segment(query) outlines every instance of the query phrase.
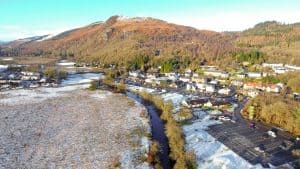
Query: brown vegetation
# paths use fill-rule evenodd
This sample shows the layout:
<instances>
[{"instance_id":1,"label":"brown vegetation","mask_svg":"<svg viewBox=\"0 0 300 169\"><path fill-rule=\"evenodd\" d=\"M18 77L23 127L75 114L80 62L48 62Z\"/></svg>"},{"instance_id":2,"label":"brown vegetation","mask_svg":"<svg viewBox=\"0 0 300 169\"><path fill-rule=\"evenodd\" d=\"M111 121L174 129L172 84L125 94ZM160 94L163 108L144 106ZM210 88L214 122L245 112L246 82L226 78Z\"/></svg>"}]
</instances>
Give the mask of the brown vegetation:
<instances>
[{"instance_id":1,"label":"brown vegetation","mask_svg":"<svg viewBox=\"0 0 300 169\"><path fill-rule=\"evenodd\" d=\"M170 152L170 156L175 162L174 169L195 169L196 167L196 161L195 157L192 152L185 152L185 143L182 130L180 126L173 117L172 114L173 106L171 102L165 102L160 96L154 95L145 92L141 92L138 94L144 98L144 99L148 101L153 102L156 107L161 110L161 117L165 122L165 132L169 142Z\"/></svg>"},{"instance_id":2,"label":"brown vegetation","mask_svg":"<svg viewBox=\"0 0 300 169\"><path fill-rule=\"evenodd\" d=\"M253 99L251 101L246 107L246 108L243 113L243 115L247 118L261 120L267 123L275 125L280 127L286 130L295 135L300 135L300 103L290 98L281 95L269 94L265 93L267 94L260 95Z\"/></svg>"}]
</instances>

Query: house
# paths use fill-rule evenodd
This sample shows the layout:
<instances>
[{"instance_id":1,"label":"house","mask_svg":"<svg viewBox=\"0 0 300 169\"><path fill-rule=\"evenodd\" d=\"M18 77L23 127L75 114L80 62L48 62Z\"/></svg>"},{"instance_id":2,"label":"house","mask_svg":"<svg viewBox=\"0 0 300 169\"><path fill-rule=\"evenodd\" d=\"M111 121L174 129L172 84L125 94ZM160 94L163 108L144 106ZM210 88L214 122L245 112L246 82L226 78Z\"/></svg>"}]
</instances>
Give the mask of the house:
<instances>
[{"instance_id":1,"label":"house","mask_svg":"<svg viewBox=\"0 0 300 169\"><path fill-rule=\"evenodd\" d=\"M239 87L243 86L243 82L241 81L236 80L232 80L231 83L231 85Z\"/></svg>"},{"instance_id":2,"label":"house","mask_svg":"<svg viewBox=\"0 0 300 169\"><path fill-rule=\"evenodd\" d=\"M267 63L263 63L262 66L265 67L272 67L270 68L279 67L283 67L283 64L282 63L276 64Z\"/></svg>"},{"instance_id":3,"label":"house","mask_svg":"<svg viewBox=\"0 0 300 169\"><path fill-rule=\"evenodd\" d=\"M289 71L284 67L275 67L274 69L273 67L274 72L278 74L283 74Z\"/></svg>"},{"instance_id":4,"label":"house","mask_svg":"<svg viewBox=\"0 0 300 169\"><path fill-rule=\"evenodd\" d=\"M225 106L229 106L230 104L230 102L226 100L214 100L212 99L210 100L203 105L203 106L207 107L222 108Z\"/></svg>"},{"instance_id":5,"label":"house","mask_svg":"<svg viewBox=\"0 0 300 169\"><path fill-rule=\"evenodd\" d=\"M167 79L174 80L172 81L178 80L179 76L178 74L173 72L171 72L163 74L167 77L169 78Z\"/></svg>"},{"instance_id":6,"label":"house","mask_svg":"<svg viewBox=\"0 0 300 169\"><path fill-rule=\"evenodd\" d=\"M293 95L295 100L298 101L300 101L300 93L294 93Z\"/></svg>"},{"instance_id":7,"label":"house","mask_svg":"<svg viewBox=\"0 0 300 169\"><path fill-rule=\"evenodd\" d=\"M156 73L147 73L146 76L146 78L153 79L158 77L158 74Z\"/></svg>"},{"instance_id":8,"label":"house","mask_svg":"<svg viewBox=\"0 0 300 169\"><path fill-rule=\"evenodd\" d=\"M211 84L215 85L219 84L219 81L215 80L212 80L208 83Z\"/></svg>"},{"instance_id":9,"label":"house","mask_svg":"<svg viewBox=\"0 0 300 169\"><path fill-rule=\"evenodd\" d=\"M195 99L189 100L190 99L182 101L182 105L183 105L190 108L196 108L201 107L206 103L208 102L208 99L204 99L203 98L199 99Z\"/></svg>"},{"instance_id":10,"label":"house","mask_svg":"<svg viewBox=\"0 0 300 169\"><path fill-rule=\"evenodd\" d=\"M300 70L300 67L298 66L289 65L285 65L285 67L291 70Z\"/></svg>"},{"instance_id":11,"label":"house","mask_svg":"<svg viewBox=\"0 0 300 169\"><path fill-rule=\"evenodd\" d=\"M129 76L136 77L137 77L141 74L137 71L129 71Z\"/></svg>"},{"instance_id":12,"label":"house","mask_svg":"<svg viewBox=\"0 0 300 169\"><path fill-rule=\"evenodd\" d=\"M231 89L227 88L223 88L219 90L218 89L218 94L227 95L228 95L232 92Z\"/></svg>"},{"instance_id":13,"label":"house","mask_svg":"<svg viewBox=\"0 0 300 169\"><path fill-rule=\"evenodd\" d=\"M245 83L243 87L243 89L248 90L252 90L257 89L263 91L270 92L279 93L281 88L280 86L272 84L268 84L264 85L256 83Z\"/></svg>"},{"instance_id":14,"label":"house","mask_svg":"<svg viewBox=\"0 0 300 169\"><path fill-rule=\"evenodd\" d=\"M268 92L279 93L280 91L280 87L276 85L267 85L265 88L266 91Z\"/></svg>"},{"instance_id":15,"label":"house","mask_svg":"<svg viewBox=\"0 0 300 169\"><path fill-rule=\"evenodd\" d=\"M247 75L243 73L239 73L238 75L237 73L237 78L242 79L244 79L246 76Z\"/></svg>"},{"instance_id":16,"label":"house","mask_svg":"<svg viewBox=\"0 0 300 169\"><path fill-rule=\"evenodd\" d=\"M198 89L203 91L204 89L205 91L206 85L207 84L202 83L197 83L195 84Z\"/></svg>"},{"instance_id":17,"label":"house","mask_svg":"<svg viewBox=\"0 0 300 169\"><path fill-rule=\"evenodd\" d=\"M209 76L217 77L224 78L228 78L229 76L230 75L226 72L214 70L205 70L204 73L204 75Z\"/></svg>"},{"instance_id":18,"label":"house","mask_svg":"<svg viewBox=\"0 0 300 169\"><path fill-rule=\"evenodd\" d=\"M196 79L200 77L199 73L193 73L192 76L192 78L196 78Z\"/></svg>"},{"instance_id":19,"label":"house","mask_svg":"<svg viewBox=\"0 0 300 169\"><path fill-rule=\"evenodd\" d=\"M181 77L178 79L184 82L190 82L190 79L188 78Z\"/></svg>"},{"instance_id":20,"label":"house","mask_svg":"<svg viewBox=\"0 0 300 169\"><path fill-rule=\"evenodd\" d=\"M184 76L190 78L192 75L192 71L189 69L185 71Z\"/></svg>"},{"instance_id":21,"label":"house","mask_svg":"<svg viewBox=\"0 0 300 169\"><path fill-rule=\"evenodd\" d=\"M259 93L257 90L251 90L247 92L247 95L253 98L257 96Z\"/></svg>"},{"instance_id":22,"label":"house","mask_svg":"<svg viewBox=\"0 0 300 169\"><path fill-rule=\"evenodd\" d=\"M261 78L262 77L262 73L260 72L248 72L248 74L247 74L249 78Z\"/></svg>"},{"instance_id":23,"label":"house","mask_svg":"<svg viewBox=\"0 0 300 169\"><path fill-rule=\"evenodd\" d=\"M187 83L186 86L186 90L191 91L189 90L193 91L197 91L195 90L197 89L195 85L191 83Z\"/></svg>"},{"instance_id":24,"label":"house","mask_svg":"<svg viewBox=\"0 0 300 169\"><path fill-rule=\"evenodd\" d=\"M215 85L206 85L205 90L207 92L212 93L216 91Z\"/></svg>"}]
</instances>

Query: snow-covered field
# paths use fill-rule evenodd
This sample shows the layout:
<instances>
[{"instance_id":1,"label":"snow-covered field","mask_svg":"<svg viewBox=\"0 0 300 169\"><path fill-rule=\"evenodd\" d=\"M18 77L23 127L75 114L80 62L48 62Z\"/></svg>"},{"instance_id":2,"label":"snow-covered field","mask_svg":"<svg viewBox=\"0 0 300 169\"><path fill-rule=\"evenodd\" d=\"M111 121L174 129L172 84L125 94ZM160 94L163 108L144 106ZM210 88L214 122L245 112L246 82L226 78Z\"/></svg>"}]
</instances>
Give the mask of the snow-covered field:
<instances>
[{"instance_id":1,"label":"snow-covered field","mask_svg":"<svg viewBox=\"0 0 300 169\"><path fill-rule=\"evenodd\" d=\"M81 74L73 74L69 75L69 77L65 80L62 81L62 85L65 86L69 85L82 84L89 83L93 80L97 80L102 77L102 74L100 73L85 73Z\"/></svg>"},{"instance_id":2,"label":"snow-covered field","mask_svg":"<svg viewBox=\"0 0 300 169\"><path fill-rule=\"evenodd\" d=\"M256 165L254 166L238 155L223 144L210 135L206 130L208 126L216 124L221 123L220 121L210 120L210 115L215 115L221 112L216 111L206 111L199 109L194 109L193 114L199 118L191 124L183 126L183 131L185 136L186 144L186 149L190 150L195 152L197 159L198 168L201 169L260 169L264 168L260 165ZM170 100L174 105L176 112L180 107L180 103L187 97L177 93L163 93L161 95L164 100ZM131 89L139 90L143 90L151 93L155 93L155 91L139 87L131 87ZM236 107L236 105L233 106Z\"/></svg>"},{"instance_id":3,"label":"snow-covered field","mask_svg":"<svg viewBox=\"0 0 300 169\"><path fill-rule=\"evenodd\" d=\"M80 85L65 86L54 88L46 88L11 90L0 93L0 169L9 168L109 168L115 158L119 160L122 168L136 168L145 169L150 168L147 163L141 161L141 157L147 153L150 143L148 137L136 137L134 131L138 128L142 128L149 133L151 129L148 118L139 116L142 111L146 112L145 107L121 94L115 94L105 91L100 91L92 92L85 89L90 85ZM72 83L68 82L67 84L76 84L74 79L70 79ZM88 78L95 76L87 75ZM81 78L80 81L87 78Z\"/></svg>"}]
</instances>

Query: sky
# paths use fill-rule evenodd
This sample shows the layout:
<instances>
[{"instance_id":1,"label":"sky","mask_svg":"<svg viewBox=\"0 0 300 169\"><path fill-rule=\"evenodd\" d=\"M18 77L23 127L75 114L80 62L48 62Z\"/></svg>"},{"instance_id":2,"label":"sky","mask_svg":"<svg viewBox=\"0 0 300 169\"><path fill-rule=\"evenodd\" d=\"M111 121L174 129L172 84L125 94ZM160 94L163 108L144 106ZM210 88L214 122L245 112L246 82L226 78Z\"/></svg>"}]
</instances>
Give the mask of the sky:
<instances>
[{"instance_id":1,"label":"sky","mask_svg":"<svg viewBox=\"0 0 300 169\"><path fill-rule=\"evenodd\" d=\"M205 29L217 31L241 31L251 27L260 22L274 20L285 23L291 23L300 22L300 0L0 0L0 41L6 41L33 36L51 34L56 34L71 29L84 26L97 21L104 21L113 15L119 15L131 17L152 17L164 20L173 23L194 27L200 29Z\"/></svg>"}]
</instances>

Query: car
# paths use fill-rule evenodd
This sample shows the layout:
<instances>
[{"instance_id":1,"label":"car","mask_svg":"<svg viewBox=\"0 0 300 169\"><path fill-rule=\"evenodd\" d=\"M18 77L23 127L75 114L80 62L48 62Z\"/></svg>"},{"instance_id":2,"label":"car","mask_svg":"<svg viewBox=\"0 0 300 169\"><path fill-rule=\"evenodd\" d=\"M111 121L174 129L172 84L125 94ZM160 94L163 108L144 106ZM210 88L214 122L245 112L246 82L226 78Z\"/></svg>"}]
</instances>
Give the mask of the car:
<instances>
[{"instance_id":1,"label":"car","mask_svg":"<svg viewBox=\"0 0 300 169\"><path fill-rule=\"evenodd\" d=\"M264 153L265 151L265 146L262 144L261 144L254 148L255 150L261 153Z\"/></svg>"},{"instance_id":2,"label":"car","mask_svg":"<svg viewBox=\"0 0 300 169\"><path fill-rule=\"evenodd\" d=\"M256 128L256 124L254 122L250 122L252 123L249 123L249 128L255 129Z\"/></svg>"},{"instance_id":3,"label":"car","mask_svg":"<svg viewBox=\"0 0 300 169\"><path fill-rule=\"evenodd\" d=\"M278 137L277 136L275 132L271 130L270 129L267 133L268 135L274 138Z\"/></svg>"}]
</instances>

